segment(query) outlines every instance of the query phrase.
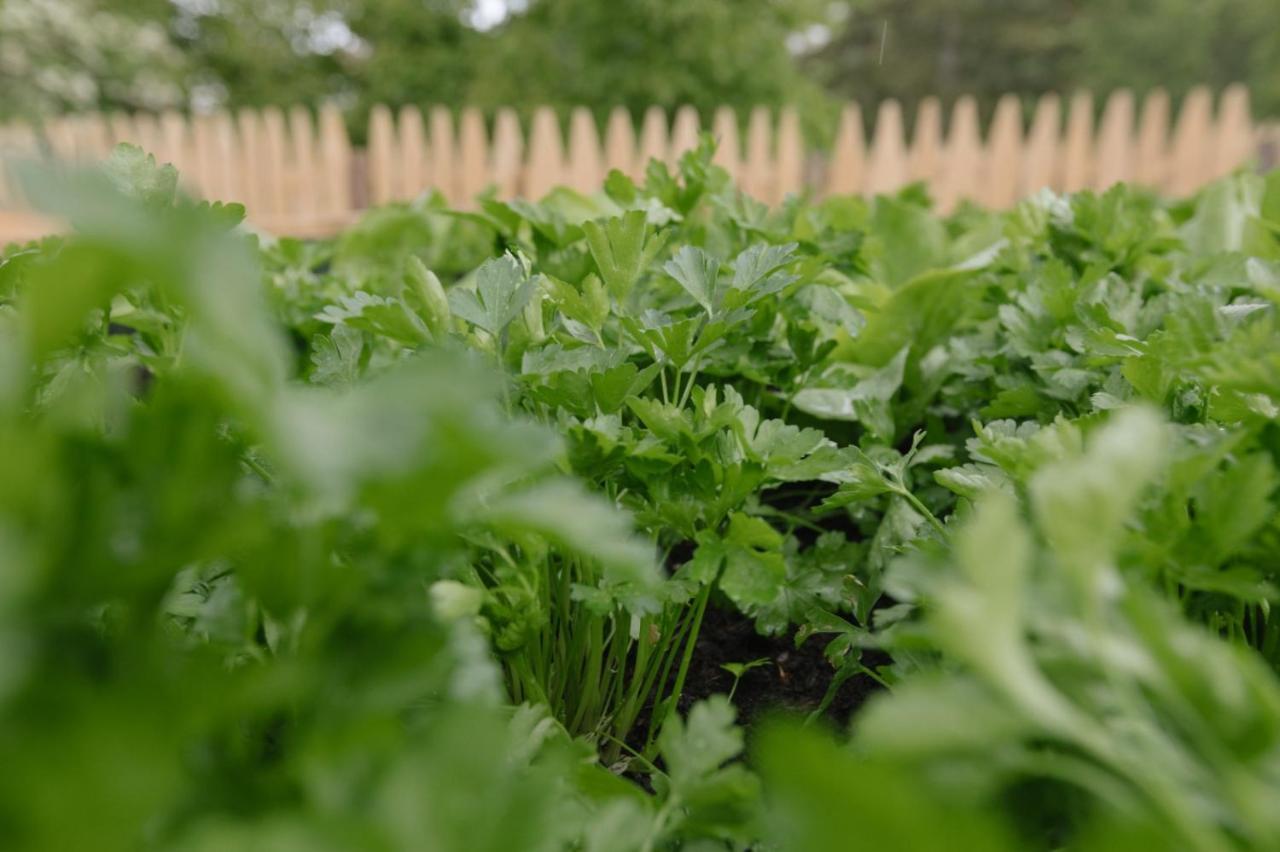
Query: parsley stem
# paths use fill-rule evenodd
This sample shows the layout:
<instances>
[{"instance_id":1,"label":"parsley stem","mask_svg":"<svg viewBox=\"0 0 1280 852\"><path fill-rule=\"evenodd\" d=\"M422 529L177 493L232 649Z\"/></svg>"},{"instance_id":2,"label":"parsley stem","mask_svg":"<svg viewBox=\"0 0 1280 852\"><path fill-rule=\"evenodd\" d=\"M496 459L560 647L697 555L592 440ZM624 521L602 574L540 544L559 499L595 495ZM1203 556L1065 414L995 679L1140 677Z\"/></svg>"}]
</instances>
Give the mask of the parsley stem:
<instances>
[{"instance_id":1,"label":"parsley stem","mask_svg":"<svg viewBox=\"0 0 1280 852\"><path fill-rule=\"evenodd\" d=\"M945 541L948 537L948 532L942 523L917 497L899 483L892 491L902 497L929 522Z\"/></svg>"}]
</instances>

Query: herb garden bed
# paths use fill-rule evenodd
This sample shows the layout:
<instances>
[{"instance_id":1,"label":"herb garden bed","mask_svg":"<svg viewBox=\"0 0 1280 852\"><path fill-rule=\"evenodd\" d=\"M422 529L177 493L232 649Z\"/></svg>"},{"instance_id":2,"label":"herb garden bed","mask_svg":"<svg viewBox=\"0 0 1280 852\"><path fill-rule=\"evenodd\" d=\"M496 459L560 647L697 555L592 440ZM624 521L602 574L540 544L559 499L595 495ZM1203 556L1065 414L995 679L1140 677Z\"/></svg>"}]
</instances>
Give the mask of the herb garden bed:
<instances>
[{"instance_id":1,"label":"herb garden bed","mask_svg":"<svg viewBox=\"0 0 1280 852\"><path fill-rule=\"evenodd\" d=\"M173 171L124 146L98 174L27 174L28 195L75 230L0 256L0 829L4 848L509 850L1270 849L1280 845L1280 621L1271 612L1280 565L1280 176L1235 175L1175 204L1123 187L1066 197L1045 193L1003 214L970 207L940 219L918 187L889 198L792 199L772 210L740 194L714 165L709 141L671 168L653 162L640 186L616 173L591 197L559 189L537 204L486 199L464 212L429 197L372 211L333 241L274 240L244 231L239 208L180 198Z\"/></svg>"}]
</instances>

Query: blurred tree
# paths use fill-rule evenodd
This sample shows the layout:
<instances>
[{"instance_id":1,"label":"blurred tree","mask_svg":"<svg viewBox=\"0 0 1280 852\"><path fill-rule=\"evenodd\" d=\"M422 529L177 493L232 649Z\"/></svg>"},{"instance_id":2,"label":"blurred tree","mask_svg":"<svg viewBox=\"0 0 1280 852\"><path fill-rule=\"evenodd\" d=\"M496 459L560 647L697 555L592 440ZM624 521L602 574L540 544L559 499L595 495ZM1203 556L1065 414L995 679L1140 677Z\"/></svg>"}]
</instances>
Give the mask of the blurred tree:
<instances>
[{"instance_id":1,"label":"blurred tree","mask_svg":"<svg viewBox=\"0 0 1280 852\"><path fill-rule=\"evenodd\" d=\"M987 109L1002 92L1037 94L1051 90L1066 91L1081 87L1103 92L1126 85L1140 92L1161 84L1177 96L1199 82L1220 88L1236 80L1250 84L1257 114L1280 114L1280 14L1275 0L847 0L829 5L830 40L804 58L805 68L835 94L869 105L889 96L911 103L931 93L948 100L972 92Z\"/></svg>"},{"instance_id":2,"label":"blurred tree","mask_svg":"<svg viewBox=\"0 0 1280 852\"><path fill-rule=\"evenodd\" d=\"M911 104L930 94L949 102L966 93L976 94L986 105L1007 91L1037 92L1052 89L1061 83L1064 65L1073 48L1066 26L1071 20L1071 3L1061 0L868 0L864 2L831 4L833 39L806 57L806 66L833 92L844 98L856 99L866 108L890 96Z\"/></svg>"},{"instance_id":3,"label":"blurred tree","mask_svg":"<svg viewBox=\"0 0 1280 852\"><path fill-rule=\"evenodd\" d=\"M92 108L158 109L183 103L185 94L180 82L187 64L159 18L129 14L92 0L3 0L0 4L0 117Z\"/></svg>"},{"instance_id":4,"label":"blurred tree","mask_svg":"<svg viewBox=\"0 0 1280 852\"><path fill-rule=\"evenodd\" d=\"M633 0L624 3L593 0L535 0L524 13L515 15L485 39L481 66L490 73L477 73L468 91L468 100L483 105L545 103L558 106L585 104L600 111L619 104L637 112L654 103L671 107L687 103L705 112L721 104L744 106L757 104L810 103L822 97L819 86L802 75L787 45L788 35L817 19L822 5L808 0Z\"/></svg>"},{"instance_id":5,"label":"blurred tree","mask_svg":"<svg viewBox=\"0 0 1280 852\"><path fill-rule=\"evenodd\" d=\"M1105 90L1126 86L1142 91L1161 85L1177 95L1202 82L1218 90L1235 81L1249 84L1256 114L1280 115L1280 4L1275 0L1085 0L1071 30L1074 54L1064 75L1079 85Z\"/></svg>"}]
</instances>

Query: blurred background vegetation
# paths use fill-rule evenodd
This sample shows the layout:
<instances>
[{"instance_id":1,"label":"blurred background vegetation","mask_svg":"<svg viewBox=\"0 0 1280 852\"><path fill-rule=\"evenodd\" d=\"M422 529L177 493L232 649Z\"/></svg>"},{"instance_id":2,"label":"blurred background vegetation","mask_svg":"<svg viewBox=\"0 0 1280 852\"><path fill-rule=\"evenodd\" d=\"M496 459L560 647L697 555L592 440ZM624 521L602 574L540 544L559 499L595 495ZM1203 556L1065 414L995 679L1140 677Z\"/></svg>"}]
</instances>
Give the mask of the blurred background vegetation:
<instances>
[{"instance_id":1,"label":"blurred background vegetation","mask_svg":"<svg viewBox=\"0 0 1280 852\"><path fill-rule=\"evenodd\" d=\"M144 109L340 102L359 128L372 102L493 106L586 105L602 113L619 104L637 113L653 103L667 108L799 104L810 127L828 122L838 101L855 98L866 107L890 95L910 106L931 93L947 102L968 91L987 108L1005 91L1031 96L1050 90L1166 87L1176 97L1194 84L1248 83L1257 115L1280 115L1280 14L1275 0L673 0L4 0L0 10L0 118L85 109Z\"/></svg>"}]
</instances>

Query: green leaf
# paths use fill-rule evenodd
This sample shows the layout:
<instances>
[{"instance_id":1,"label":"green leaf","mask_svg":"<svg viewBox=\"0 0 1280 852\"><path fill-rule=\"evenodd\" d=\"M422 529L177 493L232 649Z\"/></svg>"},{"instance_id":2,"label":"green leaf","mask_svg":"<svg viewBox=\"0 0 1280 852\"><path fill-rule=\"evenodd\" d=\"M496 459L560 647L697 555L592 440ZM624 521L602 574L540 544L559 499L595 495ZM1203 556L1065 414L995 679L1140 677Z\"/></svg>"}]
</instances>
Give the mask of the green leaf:
<instances>
[{"instance_id":1,"label":"green leaf","mask_svg":"<svg viewBox=\"0 0 1280 852\"><path fill-rule=\"evenodd\" d=\"M720 263L700 248L692 246L684 246L676 252L672 259L664 265L664 271L674 279L710 316L714 314L718 305L718 280Z\"/></svg>"},{"instance_id":2,"label":"green leaf","mask_svg":"<svg viewBox=\"0 0 1280 852\"><path fill-rule=\"evenodd\" d=\"M635 284L665 243L665 236L659 235L649 236L645 212L632 210L619 217L608 219L603 225L594 221L587 221L582 225L592 257L611 295L620 302L627 298Z\"/></svg>"},{"instance_id":3,"label":"green leaf","mask_svg":"<svg viewBox=\"0 0 1280 852\"><path fill-rule=\"evenodd\" d=\"M820 418L832 420L854 421L862 423L874 437L887 442L894 439L894 426L892 408L889 403L901 386L908 350L903 348L886 365L860 380L851 388L804 388L794 395L793 402L796 408Z\"/></svg>"},{"instance_id":4,"label":"green leaf","mask_svg":"<svg viewBox=\"0 0 1280 852\"><path fill-rule=\"evenodd\" d=\"M455 286L449 293L449 301L452 312L497 338L520 313L532 295L532 280L526 277L518 261L510 253L487 261L475 271L475 291Z\"/></svg>"}]
</instances>

